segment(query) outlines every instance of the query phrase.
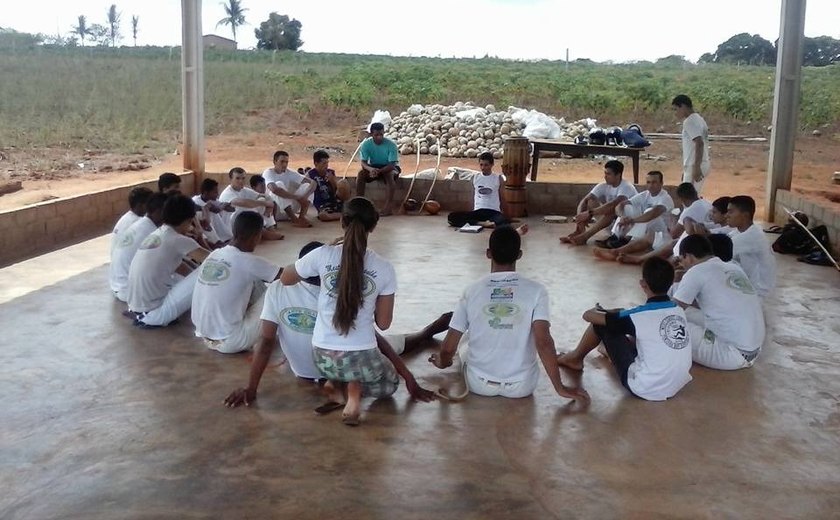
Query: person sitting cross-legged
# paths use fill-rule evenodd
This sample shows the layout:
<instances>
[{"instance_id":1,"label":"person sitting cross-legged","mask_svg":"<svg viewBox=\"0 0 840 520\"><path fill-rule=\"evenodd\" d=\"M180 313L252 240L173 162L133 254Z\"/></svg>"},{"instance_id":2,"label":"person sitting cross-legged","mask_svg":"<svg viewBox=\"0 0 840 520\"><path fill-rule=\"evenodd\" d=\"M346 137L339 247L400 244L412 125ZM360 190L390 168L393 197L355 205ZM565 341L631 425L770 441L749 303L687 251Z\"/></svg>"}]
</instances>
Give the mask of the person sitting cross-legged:
<instances>
[{"instance_id":1,"label":"person sitting cross-legged","mask_svg":"<svg viewBox=\"0 0 840 520\"><path fill-rule=\"evenodd\" d=\"M344 201L339 198L338 193L338 181L334 171L329 168L330 155L324 150L316 150L313 154L313 159L314 167L307 172L308 177L316 183L316 189L314 193L314 205L318 213L318 219L321 221L337 221L341 219L343 206Z\"/></svg>"},{"instance_id":2,"label":"person sitting cross-legged","mask_svg":"<svg viewBox=\"0 0 840 520\"><path fill-rule=\"evenodd\" d=\"M734 262L726 262L713 254L713 247L709 240L701 235L690 235L680 243L680 256L682 265L687 269L673 295L673 300L687 311L693 358L694 362L710 368L722 370L734 370L751 367L760 353L765 336L765 324L760 300L752 283L742 268Z\"/></svg>"},{"instance_id":3,"label":"person sitting cross-legged","mask_svg":"<svg viewBox=\"0 0 840 520\"><path fill-rule=\"evenodd\" d=\"M211 253L199 269L200 273L193 292L191 316L196 336L203 338L208 348L227 354L251 349L259 337L259 321L266 284L279 278L279 266L252 253L261 240L263 223L262 217L254 212L242 212L236 218L233 225L233 239L230 244Z\"/></svg>"},{"instance_id":4,"label":"person sitting cross-legged","mask_svg":"<svg viewBox=\"0 0 840 520\"><path fill-rule=\"evenodd\" d=\"M664 182L662 173L658 171L650 171L646 178L647 189L625 201L619 202L616 207L616 214L618 218L613 227L611 236L604 241L596 241L597 246L592 253L599 258L607 260L616 260L621 256L659 248L670 242L671 236L668 232L670 212L674 207L673 201L668 193L663 187Z\"/></svg>"},{"instance_id":5,"label":"person sitting cross-legged","mask_svg":"<svg viewBox=\"0 0 840 520\"><path fill-rule=\"evenodd\" d=\"M218 198L221 203L232 205L236 209L232 214L225 214L231 224L239 214L245 211L253 211L265 217L274 217L275 203L267 199L255 190L245 186L247 175L244 169L240 167L234 167L229 172L230 183L222 192ZM285 236L277 229L263 228L263 240L281 240Z\"/></svg>"},{"instance_id":6,"label":"person sitting cross-legged","mask_svg":"<svg viewBox=\"0 0 840 520\"><path fill-rule=\"evenodd\" d=\"M314 181L297 171L288 168L289 160L288 152L280 150L273 154L273 166L265 170L262 176L265 180L267 194L276 204L274 218L278 220L284 216L288 218L294 227L312 227L306 216L310 206L312 196L317 187Z\"/></svg>"},{"instance_id":7,"label":"person sitting cross-legged","mask_svg":"<svg viewBox=\"0 0 840 520\"><path fill-rule=\"evenodd\" d=\"M456 307L440 351L432 355L429 361L441 370L452 365L453 358L463 335L469 331L468 345L461 358L466 365L464 370L469 391L478 395L517 398L530 396L536 389L539 379L541 364L556 392L562 397L586 402L589 396L584 389L568 387L563 384L557 363L553 339L550 332L550 316L547 290L543 285L516 273L516 262L522 256L520 235L508 225L494 230L490 237L486 255L490 261L490 273L466 288Z\"/></svg>"},{"instance_id":8,"label":"person sitting cross-legged","mask_svg":"<svg viewBox=\"0 0 840 520\"><path fill-rule=\"evenodd\" d=\"M590 323L574 351L557 356L557 362L562 366L575 370L583 370L586 355L603 343L607 355L613 364L623 386L634 396L651 401L662 401L672 397L691 380L692 353L686 316L683 310L669 299L667 293L674 280L674 267L665 259L656 257L648 259L643 265L640 285L648 301L643 305L628 310L606 310L598 305L584 312L583 319Z\"/></svg>"},{"instance_id":9,"label":"person sitting cross-legged","mask_svg":"<svg viewBox=\"0 0 840 520\"><path fill-rule=\"evenodd\" d=\"M184 195L177 194L169 197L163 208L163 224L145 238L131 262L128 279L128 316L133 317L136 325L145 328L167 326L190 308L193 290L198 274L184 258L200 264L210 253L187 235L192 229L196 210L193 201Z\"/></svg>"},{"instance_id":10,"label":"person sitting cross-legged","mask_svg":"<svg viewBox=\"0 0 840 520\"><path fill-rule=\"evenodd\" d=\"M580 201L574 221L577 227L571 234L561 237L559 241L572 245L584 245L598 232L610 226L616 218L615 211L616 206L621 202L629 199L638 193L634 185L621 178L625 167L620 161L610 160L604 164L604 182L598 184ZM596 219L594 223L590 225L592 218Z\"/></svg>"},{"instance_id":11,"label":"person sitting cross-legged","mask_svg":"<svg viewBox=\"0 0 840 520\"><path fill-rule=\"evenodd\" d=\"M164 205L169 196L164 193L153 193L145 204L146 212L145 216L135 222L121 232L112 246L109 270L109 279L111 288L118 300L126 303L128 299L128 282L130 265L136 253L147 236L157 229L162 223Z\"/></svg>"}]
</instances>

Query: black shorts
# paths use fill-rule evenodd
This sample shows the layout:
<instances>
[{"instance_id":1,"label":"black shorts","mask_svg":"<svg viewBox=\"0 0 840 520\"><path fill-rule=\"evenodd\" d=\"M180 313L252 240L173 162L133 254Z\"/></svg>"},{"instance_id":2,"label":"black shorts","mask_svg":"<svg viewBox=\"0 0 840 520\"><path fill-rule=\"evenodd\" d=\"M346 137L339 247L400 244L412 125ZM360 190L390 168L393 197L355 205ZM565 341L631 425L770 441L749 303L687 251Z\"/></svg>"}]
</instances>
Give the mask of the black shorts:
<instances>
[{"instance_id":1,"label":"black shorts","mask_svg":"<svg viewBox=\"0 0 840 520\"><path fill-rule=\"evenodd\" d=\"M368 174L365 178L365 182L368 183L376 181L382 182L386 182L386 178L384 175L380 175L374 178ZM397 164L392 172L394 180L398 179L401 172L400 168ZM371 165L375 168L382 168L388 165L379 166ZM365 170L361 170L359 174L365 173L369 173Z\"/></svg>"},{"instance_id":2,"label":"black shorts","mask_svg":"<svg viewBox=\"0 0 840 520\"><path fill-rule=\"evenodd\" d=\"M628 384L628 374L629 368L635 361L638 353L636 348L635 341L630 339L627 335L610 331L605 326L593 325L593 329L603 344L611 361L614 366L622 384L630 393L634 395Z\"/></svg>"}]
</instances>

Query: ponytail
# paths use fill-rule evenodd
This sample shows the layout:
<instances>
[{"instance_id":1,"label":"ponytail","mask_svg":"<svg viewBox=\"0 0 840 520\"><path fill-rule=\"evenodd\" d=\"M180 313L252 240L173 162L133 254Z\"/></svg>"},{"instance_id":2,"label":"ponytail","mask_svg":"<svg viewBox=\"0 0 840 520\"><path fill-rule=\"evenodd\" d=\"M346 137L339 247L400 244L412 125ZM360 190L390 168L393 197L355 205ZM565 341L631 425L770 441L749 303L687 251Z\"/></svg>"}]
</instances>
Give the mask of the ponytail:
<instances>
[{"instance_id":1,"label":"ponytail","mask_svg":"<svg viewBox=\"0 0 840 520\"><path fill-rule=\"evenodd\" d=\"M333 320L333 325L342 335L346 336L354 326L357 315L364 302L365 283L364 278L364 262L367 249L367 242L368 234L376 226L379 216L373 205L368 199L357 197L347 203L342 219L342 223L345 233L337 282L337 295L336 308Z\"/></svg>"}]
</instances>

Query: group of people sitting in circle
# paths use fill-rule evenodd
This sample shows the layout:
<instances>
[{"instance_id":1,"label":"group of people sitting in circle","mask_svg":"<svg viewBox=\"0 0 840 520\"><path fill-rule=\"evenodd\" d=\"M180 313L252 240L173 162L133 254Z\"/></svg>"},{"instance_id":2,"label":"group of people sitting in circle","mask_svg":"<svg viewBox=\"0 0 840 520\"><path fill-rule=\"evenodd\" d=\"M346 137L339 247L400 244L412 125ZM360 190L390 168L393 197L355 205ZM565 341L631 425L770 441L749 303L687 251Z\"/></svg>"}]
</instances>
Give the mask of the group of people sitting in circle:
<instances>
[{"instance_id":1,"label":"group of people sitting in circle","mask_svg":"<svg viewBox=\"0 0 840 520\"><path fill-rule=\"evenodd\" d=\"M328 398L315 412L325 414L341 408L344 424L359 425L362 397L382 398L394 394L402 377L411 396L423 402L448 395L420 387L400 356L434 346L433 335L446 332L444 340L428 360L438 368L448 368L459 351L469 392L487 396L526 397L533 393L544 370L559 396L585 402L590 398L582 386L565 386L559 369L582 370L584 357L602 343L624 386L638 398L662 401L675 395L690 379L691 361L729 371L753 365L765 337L761 299L773 289L775 275L772 255L760 229L753 224L754 202L744 195L707 203L688 182L676 189L683 212L671 223L674 206L657 171L647 175L648 190L641 193L621 178L623 167L619 161L606 162L605 179L580 202L575 231L562 241L582 246L602 228L612 232L595 250L597 257L642 265L641 288L648 302L632 309L591 308L582 317L589 324L575 350L557 355L551 329L547 287L516 272L525 226L514 228L500 211L501 176L493 172L493 156L479 156L480 175L475 176L475 211L449 214L450 225L482 221L494 227L487 251L491 272L469 285L455 307L413 335L384 335L392 323L397 282L393 264L367 247L382 214L391 211L392 192L381 213L362 195L351 199L329 167L329 155L321 149L313 154L313 167L304 173L288 169L288 153L275 152L273 167L247 181L242 168L230 169L230 184L220 194L217 181L205 178L195 198L179 193L179 176L166 173L159 178L158 192L136 187L129 196L130 210L117 222L112 236L110 284L115 297L128 305L124 314L142 329L168 326L189 310L195 333L209 349L228 354L254 349L248 385L233 391L223 402L232 407L254 403L261 378L278 344L294 376L315 382ZM283 239L276 222L286 220L296 227L312 227L307 215L313 204L321 221L340 221L344 234L331 243L310 242L301 249L295 262L283 267L253 253L262 240ZM391 186L399 167L387 141L372 127L372 137L362 144L363 172L357 179L357 194L367 182L379 179Z\"/></svg>"}]
</instances>

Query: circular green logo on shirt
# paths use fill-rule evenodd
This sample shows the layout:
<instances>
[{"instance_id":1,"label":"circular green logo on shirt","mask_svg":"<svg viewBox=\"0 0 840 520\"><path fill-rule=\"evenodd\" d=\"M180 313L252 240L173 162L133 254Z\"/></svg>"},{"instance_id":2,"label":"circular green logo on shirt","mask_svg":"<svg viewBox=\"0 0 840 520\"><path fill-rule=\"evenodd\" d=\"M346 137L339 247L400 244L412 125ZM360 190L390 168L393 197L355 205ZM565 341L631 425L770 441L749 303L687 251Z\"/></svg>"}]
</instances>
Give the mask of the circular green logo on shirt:
<instances>
[{"instance_id":1,"label":"circular green logo on shirt","mask_svg":"<svg viewBox=\"0 0 840 520\"><path fill-rule=\"evenodd\" d=\"M118 247L123 248L130 247L134 242L134 233L126 231L124 234L118 236Z\"/></svg>"},{"instance_id":2,"label":"circular green logo on shirt","mask_svg":"<svg viewBox=\"0 0 840 520\"><path fill-rule=\"evenodd\" d=\"M327 289L329 296L335 298L338 294L338 271L333 271L326 274L322 279L322 286ZM366 273L363 278L363 298L372 295L376 290L376 285L373 279Z\"/></svg>"},{"instance_id":3,"label":"circular green logo on shirt","mask_svg":"<svg viewBox=\"0 0 840 520\"><path fill-rule=\"evenodd\" d=\"M148 250L157 248L161 246L162 240L160 236L156 234L151 234L141 243L140 249Z\"/></svg>"},{"instance_id":4,"label":"circular green logo on shirt","mask_svg":"<svg viewBox=\"0 0 840 520\"><path fill-rule=\"evenodd\" d=\"M199 280L207 284L215 285L227 280L230 276L230 268L223 263L210 260L205 262L200 273Z\"/></svg>"},{"instance_id":5,"label":"circular green logo on shirt","mask_svg":"<svg viewBox=\"0 0 840 520\"><path fill-rule=\"evenodd\" d=\"M751 283L748 278L739 272L735 271L731 271L727 273L727 284L732 288L745 294L755 294L755 291Z\"/></svg>"},{"instance_id":6,"label":"circular green logo on shirt","mask_svg":"<svg viewBox=\"0 0 840 520\"><path fill-rule=\"evenodd\" d=\"M316 311L310 309L299 307L292 307L281 310L280 319L283 324L289 328L297 332L312 335L314 330L317 315Z\"/></svg>"}]
</instances>

